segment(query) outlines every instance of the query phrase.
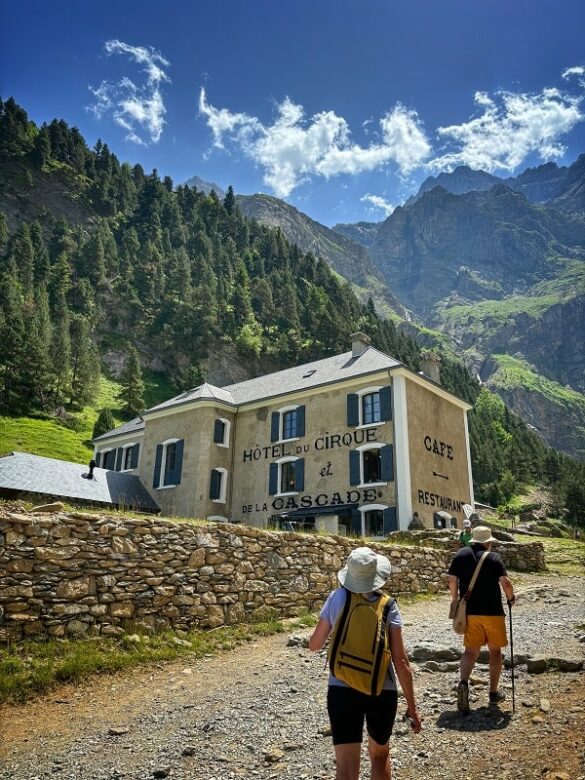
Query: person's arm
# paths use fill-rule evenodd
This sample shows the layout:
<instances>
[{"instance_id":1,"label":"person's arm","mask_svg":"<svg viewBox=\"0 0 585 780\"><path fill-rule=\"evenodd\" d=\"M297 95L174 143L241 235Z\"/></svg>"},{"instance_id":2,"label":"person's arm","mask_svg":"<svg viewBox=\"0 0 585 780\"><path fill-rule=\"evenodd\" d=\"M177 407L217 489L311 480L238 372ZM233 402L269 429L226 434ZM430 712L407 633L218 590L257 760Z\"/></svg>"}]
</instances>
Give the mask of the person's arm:
<instances>
[{"instance_id":1,"label":"person's arm","mask_svg":"<svg viewBox=\"0 0 585 780\"><path fill-rule=\"evenodd\" d=\"M455 617L455 613L458 601L459 591L459 580L455 575L449 574L448 579L448 584L450 592L451 598L451 603L449 613L449 618L451 619Z\"/></svg>"},{"instance_id":2,"label":"person's arm","mask_svg":"<svg viewBox=\"0 0 585 780\"><path fill-rule=\"evenodd\" d=\"M419 733L422 727L421 723L421 719L416 706L412 671L403 640L402 629L398 627L390 627L389 633L390 646L392 661L399 682L407 704L407 715L410 719L412 728L415 733Z\"/></svg>"},{"instance_id":3,"label":"person's arm","mask_svg":"<svg viewBox=\"0 0 585 780\"><path fill-rule=\"evenodd\" d=\"M506 596L508 602L513 605L515 602L515 597L513 588L513 584L506 574L499 577L499 582Z\"/></svg>"},{"instance_id":4,"label":"person's arm","mask_svg":"<svg viewBox=\"0 0 585 780\"><path fill-rule=\"evenodd\" d=\"M315 652L320 650L324 645L327 640L332 629L332 627L328 620L324 618L320 618L319 622L315 628L313 633L310 638L308 646L311 651Z\"/></svg>"}]
</instances>

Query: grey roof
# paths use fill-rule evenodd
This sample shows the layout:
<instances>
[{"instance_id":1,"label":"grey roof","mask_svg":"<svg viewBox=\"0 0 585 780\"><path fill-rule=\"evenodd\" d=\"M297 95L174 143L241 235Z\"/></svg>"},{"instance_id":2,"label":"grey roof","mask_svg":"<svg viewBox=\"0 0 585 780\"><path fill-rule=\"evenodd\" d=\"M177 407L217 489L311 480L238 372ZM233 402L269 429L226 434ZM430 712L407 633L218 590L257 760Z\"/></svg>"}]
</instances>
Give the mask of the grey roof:
<instances>
[{"instance_id":1,"label":"grey roof","mask_svg":"<svg viewBox=\"0 0 585 780\"><path fill-rule=\"evenodd\" d=\"M149 409L146 413L156 410L157 411L167 407L185 403L197 400L217 400L231 405L235 404L232 394L225 389L217 387L207 383L205 383L200 386L191 390L187 391L156 406Z\"/></svg>"},{"instance_id":2,"label":"grey roof","mask_svg":"<svg viewBox=\"0 0 585 780\"><path fill-rule=\"evenodd\" d=\"M93 480L87 479L88 469L86 465L18 452L14 452L0 458L0 488L27 492L125 507L152 512L161 510L144 487L137 476L95 467Z\"/></svg>"},{"instance_id":3,"label":"grey roof","mask_svg":"<svg viewBox=\"0 0 585 780\"><path fill-rule=\"evenodd\" d=\"M146 413L180 405L201 399L213 398L229 404L236 405L267 399L293 392L308 389L397 367L404 365L373 347L368 347L359 357L353 357L351 352L341 354L237 383L220 388L207 384L186 392L150 409Z\"/></svg>"},{"instance_id":4,"label":"grey roof","mask_svg":"<svg viewBox=\"0 0 585 780\"><path fill-rule=\"evenodd\" d=\"M341 354L224 387L232 394L237 404L266 399L289 393L358 377L401 366L400 362L371 346L358 356L353 358L351 351Z\"/></svg>"},{"instance_id":5,"label":"grey roof","mask_svg":"<svg viewBox=\"0 0 585 780\"><path fill-rule=\"evenodd\" d=\"M131 420L118 427L107 432L91 440L97 442L103 439L108 439L117 436L143 431L145 426L142 417L136 417Z\"/></svg>"}]
</instances>

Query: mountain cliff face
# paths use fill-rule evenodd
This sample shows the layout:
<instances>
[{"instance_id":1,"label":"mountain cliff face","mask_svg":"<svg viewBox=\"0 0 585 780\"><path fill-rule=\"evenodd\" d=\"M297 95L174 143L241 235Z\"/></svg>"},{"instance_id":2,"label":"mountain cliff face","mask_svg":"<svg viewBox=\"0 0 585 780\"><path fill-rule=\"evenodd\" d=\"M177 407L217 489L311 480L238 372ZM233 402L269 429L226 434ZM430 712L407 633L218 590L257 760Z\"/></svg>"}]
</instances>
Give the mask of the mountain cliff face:
<instances>
[{"instance_id":1,"label":"mountain cliff face","mask_svg":"<svg viewBox=\"0 0 585 780\"><path fill-rule=\"evenodd\" d=\"M220 199L225 198L225 190L213 182L206 181L196 175L191 177L186 181L184 182L184 186L194 187L208 196L213 190Z\"/></svg>"},{"instance_id":2,"label":"mountain cliff face","mask_svg":"<svg viewBox=\"0 0 585 780\"><path fill-rule=\"evenodd\" d=\"M452 301L497 299L527 291L535 282L554 277L558 270L554 260L559 257L582 259L585 255L585 224L530 203L520 194L500 185L487 192L472 192L458 197L437 186L411 206L397 209L380 227L370 250L371 257L401 301L424 321L439 302Z\"/></svg>"},{"instance_id":3,"label":"mountain cliff face","mask_svg":"<svg viewBox=\"0 0 585 780\"><path fill-rule=\"evenodd\" d=\"M250 196L237 196L237 203L243 215L252 218L269 227L279 227L288 241L297 245L303 252L310 252L316 257L321 257L339 273L353 284L362 299L371 296L376 304L379 311L389 313L388 310L404 317L405 309L384 282L382 274L373 264L368 253L364 247L352 240L320 224L280 199L267 195L259 194Z\"/></svg>"},{"instance_id":4,"label":"mountain cliff face","mask_svg":"<svg viewBox=\"0 0 585 780\"><path fill-rule=\"evenodd\" d=\"M345 236L355 242L363 246L368 247L372 244L376 237L378 228L381 223L374 223L362 221L354 224L339 223L333 226L332 230L337 233Z\"/></svg>"}]
</instances>

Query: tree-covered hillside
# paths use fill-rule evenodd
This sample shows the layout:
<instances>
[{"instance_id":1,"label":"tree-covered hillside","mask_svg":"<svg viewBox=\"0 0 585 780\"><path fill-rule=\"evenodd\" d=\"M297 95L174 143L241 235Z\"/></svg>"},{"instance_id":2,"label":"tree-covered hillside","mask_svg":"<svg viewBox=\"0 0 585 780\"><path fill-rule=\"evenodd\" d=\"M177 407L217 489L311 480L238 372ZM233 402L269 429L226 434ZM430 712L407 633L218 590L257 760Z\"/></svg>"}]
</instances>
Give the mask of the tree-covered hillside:
<instances>
[{"instance_id":1,"label":"tree-covered hillside","mask_svg":"<svg viewBox=\"0 0 585 780\"><path fill-rule=\"evenodd\" d=\"M57 120L38 128L12 98L0 104L0 259L0 409L4 415L50 414L60 407L79 408L96 395L102 354L113 342L127 354L128 412L137 410L140 365L161 365L178 392L197 385L204 377L203 365L211 350L230 346L252 373L302 363L347 350L351 331L362 330L370 335L374 345L418 370L420 353L416 343L377 315L371 301L364 305L324 261L287 242L280 230L268 228L242 216L230 187L223 201L186 186L175 188L171 179L121 162L100 141L90 150L77 129ZM476 404L469 428L479 497L511 495L516 480L540 479L552 457L563 480L573 483L583 467L548 451L534 433L474 381L462 366L445 359L442 378L447 387Z\"/></svg>"}]
</instances>

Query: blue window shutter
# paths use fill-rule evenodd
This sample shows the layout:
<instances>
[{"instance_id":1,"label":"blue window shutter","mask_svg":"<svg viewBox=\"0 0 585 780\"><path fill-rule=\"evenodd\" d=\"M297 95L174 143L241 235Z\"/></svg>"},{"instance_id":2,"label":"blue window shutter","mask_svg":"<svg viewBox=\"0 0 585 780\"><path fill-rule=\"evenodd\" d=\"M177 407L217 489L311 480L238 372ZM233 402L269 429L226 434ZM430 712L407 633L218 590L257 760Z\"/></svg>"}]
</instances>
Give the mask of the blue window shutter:
<instances>
[{"instance_id":1,"label":"blue window shutter","mask_svg":"<svg viewBox=\"0 0 585 780\"><path fill-rule=\"evenodd\" d=\"M163 445L159 444L156 448L155 460L153 482L153 487L155 488L159 487L160 483L160 476L162 459L163 449Z\"/></svg>"},{"instance_id":2,"label":"blue window shutter","mask_svg":"<svg viewBox=\"0 0 585 780\"><path fill-rule=\"evenodd\" d=\"M379 393L380 397L380 414L381 420L386 421L392 420L392 390L391 386L387 386L380 389Z\"/></svg>"},{"instance_id":3,"label":"blue window shutter","mask_svg":"<svg viewBox=\"0 0 585 780\"><path fill-rule=\"evenodd\" d=\"M385 534L397 530L397 518L396 507L389 507L383 511L383 531Z\"/></svg>"},{"instance_id":4,"label":"blue window shutter","mask_svg":"<svg viewBox=\"0 0 585 780\"><path fill-rule=\"evenodd\" d=\"M184 446L184 440L180 440L176 442L175 459L175 466L172 479L172 484L176 485L180 484L181 480L182 470L182 465Z\"/></svg>"},{"instance_id":5,"label":"blue window shutter","mask_svg":"<svg viewBox=\"0 0 585 780\"><path fill-rule=\"evenodd\" d=\"M94 457L94 459L96 463L96 467L98 467L100 466L101 456L101 452L97 452Z\"/></svg>"},{"instance_id":6,"label":"blue window shutter","mask_svg":"<svg viewBox=\"0 0 585 780\"><path fill-rule=\"evenodd\" d=\"M349 451L349 467L350 485L356 485L360 484L360 452L356 450Z\"/></svg>"},{"instance_id":7,"label":"blue window shutter","mask_svg":"<svg viewBox=\"0 0 585 780\"><path fill-rule=\"evenodd\" d=\"M357 394L347 394L347 424L350 428L359 425L359 398Z\"/></svg>"},{"instance_id":8,"label":"blue window shutter","mask_svg":"<svg viewBox=\"0 0 585 780\"><path fill-rule=\"evenodd\" d=\"M297 408L297 428L296 435L299 437L303 437L305 434L305 407L306 406L302 405Z\"/></svg>"},{"instance_id":9,"label":"blue window shutter","mask_svg":"<svg viewBox=\"0 0 585 780\"><path fill-rule=\"evenodd\" d=\"M304 483L305 461L304 459L300 459L294 462L295 478L295 490L301 492L304 490Z\"/></svg>"},{"instance_id":10,"label":"blue window shutter","mask_svg":"<svg viewBox=\"0 0 585 780\"><path fill-rule=\"evenodd\" d=\"M210 479L210 499L215 500L220 497L220 493L221 473L215 469L212 469Z\"/></svg>"},{"instance_id":11,"label":"blue window shutter","mask_svg":"<svg viewBox=\"0 0 585 780\"><path fill-rule=\"evenodd\" d=\"M278 464L274 463L271 463L269 469L269 495L275 495L278 491Z\"/></svg>"},{"instance_id":12,"label":"blue window shutter","mask_svg":"<svg viewBox=\"0 0 585 780\"><path fill-rule=\"evenodd\" d=\"M272 412L271 419L271 442L279 441L280 437L280 412Z\"/></svg>"},{"instance_id":13,"label":"blue window shutter","mask_svg":"<svg viewBox=\"0 0 585 780\"><path fill-rule=\"evenodd\" d=\"M382 481L394 481L394 466L393 445L386 445L381 448L381 477Z\"/></svg>"},{"instance_id":14,"label":"blue window shutter","mask_svg":"<svg viewBox=\"0 0 585 780\"><path fill-rule=\"evenodd\" d=\"M123 454L124 452L123 448L118 448L116 454L115 465L115 469L116 471L120 471L122 467Z\"/></svg>"},{"instance_id":15,"label":"blue window shutter","mask_svg":"<svg viewBox=\"0 0 585 780\"><path fill-rule=\"evenodd\" d=\"M221 419L216 419L214 425L214 435L213 439L214 443L223 443L224 439L224 430L225 424Z\"/></svg>"},{"instance_id":16,"label":"blue window shutter","mask_svg":"<svg viewBox=\"0 0 585 780\"><path fill-rule=\"evenodd\" d=\"M351 516L351 532L360 536L362 535L362 525L361 527L362 513L357 509L352 509Z\"/></svg>"},{"instance_id":17,"label":"blue window shutter","mask_svg":"<svg viewBox=\"0 0 585 780\"><path fill-rule=\"evenodd\" d=\"M135 444L132 449L131 462L130 468L135 469L138 465L138 459L140 446L139 444Z\"/></svg>"}]
</instances>

